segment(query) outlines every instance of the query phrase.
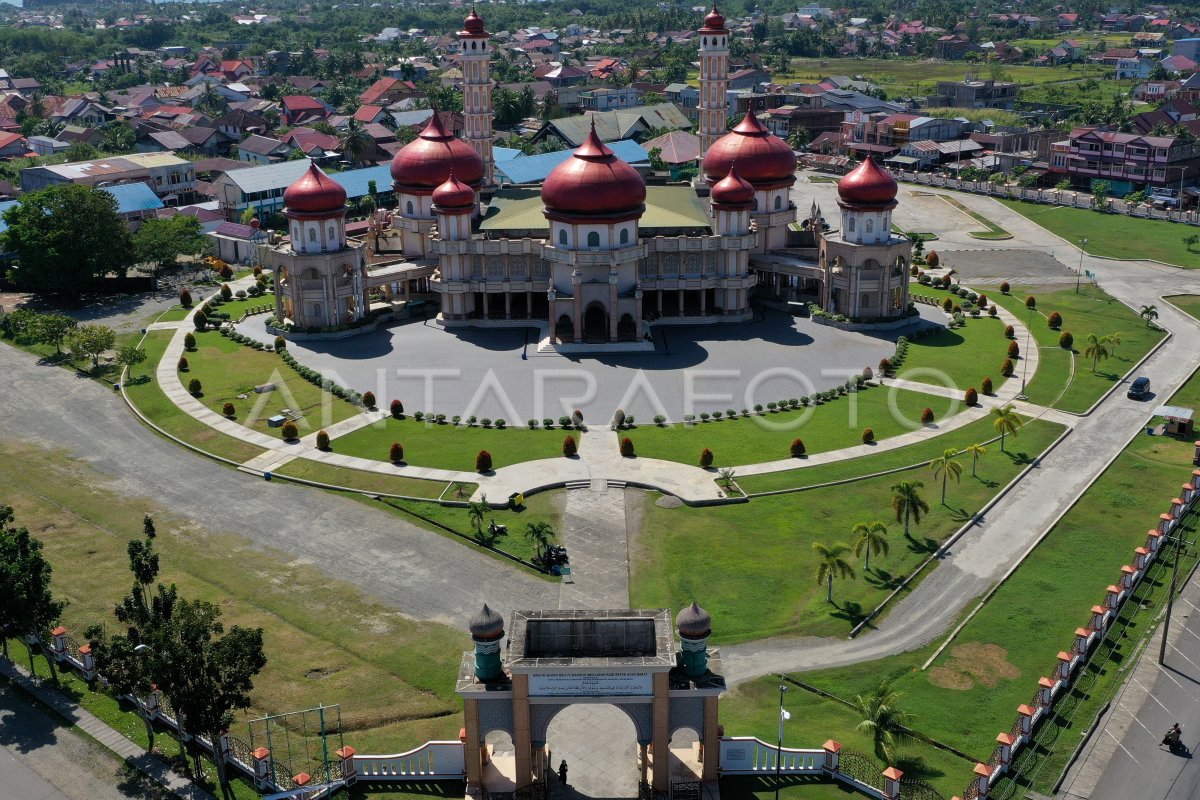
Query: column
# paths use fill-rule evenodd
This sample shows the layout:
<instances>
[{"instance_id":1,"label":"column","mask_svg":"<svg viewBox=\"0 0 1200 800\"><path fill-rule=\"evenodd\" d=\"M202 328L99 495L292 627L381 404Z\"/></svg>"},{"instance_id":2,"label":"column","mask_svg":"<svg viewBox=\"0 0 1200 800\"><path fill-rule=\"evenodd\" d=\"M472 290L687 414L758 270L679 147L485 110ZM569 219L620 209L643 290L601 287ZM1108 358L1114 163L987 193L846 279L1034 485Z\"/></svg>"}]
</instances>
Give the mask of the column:
<instances>
[{"instance_id":1,"label":"column","mask_svg":"<svg viewBox=\"0 0 1200 800\"><path fill-rule=\"evenodd\" d=\"M465 726L459 737L463 740L467 785L468 791L482 786L482 769L483 763L481 751L481 739L479 731L479 716L478 701L467 698L464 702L464 718Z\"/></svg>"},{"instance_id":2,"label":"column","mask_svg":"<svg viewBox=\"0 0 1200 800\"><path fill-rule=\"evenodd\" d=\"M511 291L505 290L504 294L505 306L505 319L508 320L512 319L512 311L511 306L512 296Z\"/></svg>"},{"instance_id":3,"label":"column","mask_svg":"<svg viewBox=\"0 0 1200 800\"><path fill-rule=\"evenodd\" d=\"M640 341L643 337L643 291L639 285L635 292L635 338Z\"/></svg>"},{"instance_id":4,"label":"column","mask_svg":"<svg viewBox=\"0 0 1200 800\"><path fill-rule=\"evenodd\" d=\"M661 319L663 312L663 288L656 289L657 311L657 316Z\"/></svg>"},{"instance_id":5,"label":"column","mask_svg":"<svg viewBox=\"0 0 1200 800\"><path fill-rule=\"evenodd\" d=\"M685 290L682 289L677 290L678 298L678 307L677 316L681 317L685 315L684 303L685 295Z\"/></svg>"},{"instance_id":6,"label":"column","mask_svg":"<svg viewBox=\"0 0 1200 800\"><path fill-rule=\"evenodd\" d=\"M653 698L652 721L654 759L653 764L653 786L655 790L665 792L669 790L669 752L670 732L669 677L667 672L658 672L653 675Z\"/></svg>"},{"instance_id":7,"label":"column","mask_svg":"<svg viewBox=\"0 0 1200 800\"><path fill-rule=\"evenodd\" d=\"M512 680L513 724L513 739L516 767L516 788L523 788L532 782L531 757L532 753L530 712L529 701L528 674L513 674Z\"/></svg>"},{"instance_id":8,"label":"column","mask_svg":"<svg viewBox=\"0 0 1200 800\"><path fill-rule=\"evenodd\" d=\"M618 273L614 270L610 270L608 277L609 285L609 307L608 311L609 323L609 327L608 338L611 343L617 341L618 335L617 329L619 317L618 298Z\"/></svg>"},{"instance_id":9,"label":"column","mask_svg":"<svg viewBox=\"0 0 1200 800\"><path fill-rule=\"evenodd\" d=\"M703 288L699 289L700 303L700 316L705 316L706 310L706 299L707 290Z\"/></svg>"},{"instance_id":10,"label":"column","mask_svg":"<svg viewBox=\"0 0 1200 800\"><path fill-rule=\"evenodd\" d=\"M525 299L526 319L533 319L532 306L532 290L526 290L525 295Z\"/></svg>"},{"instance_id":11,"label":"column","mask_svg":"<svg viewBox=\"0 0 1200 800\"><path fill-rule=\"evenodd\" d=\"M572 274L573 298L573 315L574 341L577 343L582 342L583 324L581 288L582 278L581 274L577 268Z\"/></svg>"},{"instance_id":12,"label":"column","mask_svg":"<svg viewBox=\"0 0 1200 800\"><path fill-rule=\"evenodd\" d=\"M720 751L720 739L718 727L718 696L706 696L704 700L704 716L703 733L701 741L702 753L702 781L711 782L718 780L719 755Z\"/></svg>"}]
</instances>

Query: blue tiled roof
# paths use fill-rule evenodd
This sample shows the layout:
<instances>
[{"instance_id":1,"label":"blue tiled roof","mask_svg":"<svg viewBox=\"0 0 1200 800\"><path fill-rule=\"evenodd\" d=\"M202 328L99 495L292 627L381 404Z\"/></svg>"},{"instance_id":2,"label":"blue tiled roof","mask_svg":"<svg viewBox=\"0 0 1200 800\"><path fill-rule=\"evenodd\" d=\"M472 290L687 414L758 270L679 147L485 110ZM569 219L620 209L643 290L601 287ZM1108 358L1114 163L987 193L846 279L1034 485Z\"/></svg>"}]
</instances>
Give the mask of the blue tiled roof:
<instances>
[{"instance_id":1,"label":"blue tiled roof","mask_svg":"<svg viewBox=\"0 0 1200 800\"><path fill-rule=\"evenodd\" d=\"M102 188L116 199L118 214L127 214L160 209L165 207L161 199L144 183L131 183Z\"/></svg>"},{"instance_id":2,"label":"blue tiled roof","mask_svg":"<svg viewBox=\"0 0 1200 800\"><path fill-rule=\"evenodd\" d=\"M572 156L573 148L544 154L521 156L496 164L495 168L513 183L538 183L543 181L554 168ZM648 153L638 143L631 140L623 140L608 143L608 147L621 159L632 164L639 164L647 162L649 158Z\"/></svg>"},{"instance_id":3,"label":"blue tiled roof","mask_svg":"<svg viewBox=\"0 0 1200 800\"><path fill-rule=\"evenodd\" d=\"M369 182L373 179L376 183L376 191L381 194L392 191L392 181L389 164L335 173L328 175L346 190L349 199L355 199L369 195Z\"/></svg>"}]
</instances>

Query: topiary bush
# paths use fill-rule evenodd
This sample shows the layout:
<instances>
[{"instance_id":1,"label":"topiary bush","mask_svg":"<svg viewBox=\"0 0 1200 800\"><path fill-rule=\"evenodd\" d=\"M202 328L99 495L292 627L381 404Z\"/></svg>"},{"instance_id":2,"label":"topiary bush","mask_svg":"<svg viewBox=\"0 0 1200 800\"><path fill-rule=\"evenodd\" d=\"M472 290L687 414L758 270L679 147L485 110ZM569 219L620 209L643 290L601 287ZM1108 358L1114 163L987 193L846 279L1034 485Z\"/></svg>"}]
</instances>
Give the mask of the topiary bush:
<instances>
[{"instance_id":1,"label":"topiary bush","mask_svg":"<svg viewBox=\"0 0 1200 800\"><path fill-rule=\"evenodd\" d=\"M197 378L193 378L189 381L188 388L189 393L194 396L199 396L202 392L202 386L201 381Z\"/></svg>"},{"instance_id":2,"label":"topiary bush","mask_svg":"<svg viewBox=\"0 0 1200 800\"><path fill-rule=\"evenodd\" d=\"M988 313L990 317L994 318L998 316L998 308L994 305L988 306Z\"/></svg>"},{"instance_id":3,"label":"topiary bush","mask_svg":"<svg viewBox=\"0 0 1200 800\"><path fill-rule=\"evenodd\" d=\"M922 410L921 419L922 424L930 424L934 422L934 413L931 408L927 407Z\"/></svg>"},{"instance_id":4,"label":"topiary bush","mask_svg":"<svg viewBox=\"0 0 1200 800\"><path fill-rule=\"evenodd\" d=\"M934 268L938 267L941 258L935 250L930 250L925 257L926 263L929 267Z\"/></svg>"},{"instance_id":5,"label":"topiary bush","mask_svg":"<svg viewBox=\"0 0 1200 800\"><path fill-rule=\"evenodd\" d=\"M891 360L885 357L881 359L878 365L879 374L882 377L886 376L889 372L891 368Z\"/></svg>"},{"instance_id":6,"label":"topiary bush","mask_svg":"<svg viewBox=\"0 0 1200 800\"><path fill-rule=\"evenodd\" d=\"M222 279L227 280L232 279L234 275L234 271L228 264L224 264L219 269L218 273Z\"/></svg>"},{"instance_id":7,"label":"topiary bush","mask_svg":"<svg viewBox=\"0 0 1200 800\"><path fill-rule=\"evenodd\" d=\"M871 428L865 428L862 433L862 444L870 444L874 443L875 439L875 434Z\"/></svg>"},{"instance_id":8,"label":"topiary bush","mask_svg":"<svg viewBox=\"0 0 1200 800\"><path fill-rule=\"evenodd\" d=\"M951 276L948 274L942 277L941 282L942 287L947 289L951 287L952 281Z\"/></svg>"},{"instance_id":9,"label":"topiary bush","mask_svg":"<svg viewBox=\"0 0 1200 800\"><path fill-rule=\"evenodd\" d=\"M363 393L361 401L363 406L364 407L370 410L374 410L376 406L376 397L372 391L368 391Z\"/></svg>"},{"instance_id":10,"label":"topiary bush","mask_svg":"<svg viewBox=\"0 0 1200 800\"><path fill-rule=\"evenodd\" d=\"M1063 322L1062 315L1056 311L1050 314L1047 319L1048 327L1052 330L1059 330Z\"/></svg>"},{"instance_id":11,"label":"topiary bush","mask_svg":"<svg viewBox=\"0 0 1200 800\"><path fill-rule=\"evenodd\" d=\"M289 420L282 427L281 432L282 438L286 441L292 441L298 438L298 429L295 423Z\"/></svg>"},{"instance_id":12,"label":"topiary bush","mask_svg":"<svg viewBox=\"0 0 1200 800\"><path fill-rule=\"evenodd\" d=\"M985 395L992 395L994 391L993 384L993 380L989 377L985 377L981 383L981 392Z\"/></svg>"},{"instance_id":13,"label":"topiary bush","mask_svg":"<svg viewBox=\"0 0 1200 800\"><path fill-rule=\"evenodd\" d=\"M233 294L231 287L227 283L223 283L220 288L220 296L224 301L228 301L232 298Z\"/></svg>"},{"instance_id":14,"label":"topiary bush","mask_svg":"<svg viewBox=\"0 0 1200 800\"><path fill-rule=\"evenodd\" d=\"M1058 342L1060 348L1071 350L1073 347L1073 334L1069 331L1063 331L1060 335Z\"/></svg>"},{"instance_id":15,"label":"topiary bush","mask_svg":"<svg viewBox=\"0 0 1200 800\"><path fill-rule=\"evenodd\" d=\"M985 294L979 294L976 301L978 306L982 309L988 307L988 299Z\"/></svg>"},{"instance_id":16,"label":"topiary bush","mask_svg":"<svg viewBox=\"0 0 1200 800\"><path fill-rule=\"evenodd\" d=\"M975 406L978 402L978 391L973 387L969 387L964 394L964 403L968 406Z\"/></svg>"},{"instance_id":17,"label":"topiary bush","mask_svg":"<svg viewBox=\"0 0 1200 800\"><path fill-rule=\"evenodd\" d=\"M277 335L274 339L273 343L275 351L281 351L285 350L287 346L287 342L285 338L281 335Z\"/></svg>"},{"instance_id":18,"label":"topiary bush","mask_svg":"<svg viewBox=\"0 0 1200 800\"><path fill-rule=\"evenodd\" d=\"M708 448L704 448L700 455L699 462L699 466L706 469L712 466L714 459L714 453Z\"/></svg>"},{"instance_id":19,"label":"topiary bush","mask_svg":"<svg viewBox=\"0 0 1200 800\"><path fill-rule=\"evenodd\" d=\"M401 443L397 442L393 442L389 448L389 461L395 465L404 461L404 449Z\"/></svg>"},{"instance_id":20,"label":"topiary bush","mask_svg":"<svg viewBox=\"0 0 1200 800\"><path fill-rule=\"evenodd\" d=\"M806 453L806 448L801 438L795 438L790 445L790 455L794 458L802 458Z\"/></svg>"},{"instance_id":21,"label":"topiary bush","mask_svg":"<svg viewBox=\"0 0 1200 800\"><path fill-rule=\"evenodd\" d=\"M486 450L481 450L477 455L475 465L475 471L481 473L491 472L493 463L491 454Z\"/></svg>"},{"instance_id":22,"label":"topiary bush","mask_svg":"<svg viewBox=\"0 0 1200 800\"><path fill-rule=\"evenodd\" d=\"M1010 292L1010 284L1007 282L1002 282L999 287L1001 293L1007 296Z\"/></svg>"},{"instance_id":23,"label":"topiary bush","mask_svg":"<svg viewBox=\"0 0 1200 800\"><path fill-rule=\"evenodd\" d=\"M389 408L390 415L394 418L399 419L403 418L404 412L403 404L398 398L391 401Z\"/></svg>"},{"instance_id":24,"label":"topiary bush","mask_svg":"<svg viewBox=\"0 0 1200 800\"><path fill-rule=\"evenodd\" d=\"M1019 357L1020 353L1020 348L1017 341L1013 340L1008 346L1007 351L1007 356L1012 359Z\"/></svg>"},{"instance_id":25,"label":"topiary bush","mask_svg":"<svg viewBox=\"0 0 1200 800\"><path fill-rule=\"evenodd\" d=\"M1014 373L1014 365L1012 359L1005 359L1002 365L1001 374L1005 377L1011 377Z\"/></svg>"},{"instance_id":26,"label":"topiary bush","mask_svg":"<svg viewBox=\"0 0 1200 800\"><path fill-rule=\"evenodd\" d=\"M236 410L234 404L231 402L226 402L223 404L222 411L223 415L229 418L233 418L236 414Z\"/></svg>"},{"instance_id":27,"label":"topiary bush","mask_svg":"<svg viewBox=\"0 0 1200 800\"><path fill-rule=\"evenodd\" d=\"M943 311L948 312L952 310L954 304L950 297L946 297L941 304Z\"/></svg>"},{"instance_id":28,"label":"topiary bush","mask_svg":"<svg viewBox=\"0 0 1200 800\"><path fill-rule=\"evenodd\" d=\"M1009 339L1013 339L1015 335L1015 330L1013 325L1006 325L1004 332L1004 336Z\"/></svg>"},{"instance_id":29,"label":"topiary bush","mask_svg":"<svg viewBox=\"0 0 1200 800\"><path fill-rule=\"evenodd\" d=\"M185 287L181 287L178 294L180 305L186 308L191 308L193 304L193 299L189 290Z\"/></svg>"},{"instance_id":30,"label":"topiary bush","mask_svg":"<svg viewBox=\"0 0 1200 800\"><path fill-rule=\"evenodd\" d=\"M330 444L330 438L326 431L322 430L318 432L316 439L316 446L318 450L325 451L329 450Z\"/></svg>"},{"instance_id":31,"label":"topiary bush","mask_svg":"<svg viewBox=\"0 0 1200 800\"><path fill-rule=\"evenodd\" d=\"M205 330L208 324L208 318L206 314L203 310L198 310L193 317L193 323L196 330L201 331Z\"/></svg>"},{"instance_id":32,"label":"topiary bush","mask_svg":"<svg viewBox=\"0 0 1200 800\"><path fill-rule=\"evenodd\" d=\"M1025 299L1025 307L1028 309L1036 309L1036 299L1034 295L1028 295Z\"/></svg>"},{"instance_id":33,"label":"topiary bush","mask_svg":"<svg viewBox=\"0 0 1200 800\"><path fill-rule=\"evenodd\" d=\"M563 455L568 458L576 456L577 452L577 444L575 438L569 435L563 439L562 451Z\"/></svg>"},{"instance_id":34,"label":"topiary bush","mask_svg":"<svg viewBox=\"0 0 1200 800\"><path fill-rule=\"evenodd\" d=\"M624 437L621 442L620 447L620 452L623 457L630 458L634 457L635 453L633 443L629 437Z\"/></svg>"},{"instance_id":35,"label":"topiary bush","mask_svg":"<svg viewBox=\"0 0 1200 800\"><path fill-rule=\"evenodd\" d=\"M177 363L177 369L184 372L188 371L189 367L188 361L186 357L181 357Z\"/></svg>"}]
</instances>

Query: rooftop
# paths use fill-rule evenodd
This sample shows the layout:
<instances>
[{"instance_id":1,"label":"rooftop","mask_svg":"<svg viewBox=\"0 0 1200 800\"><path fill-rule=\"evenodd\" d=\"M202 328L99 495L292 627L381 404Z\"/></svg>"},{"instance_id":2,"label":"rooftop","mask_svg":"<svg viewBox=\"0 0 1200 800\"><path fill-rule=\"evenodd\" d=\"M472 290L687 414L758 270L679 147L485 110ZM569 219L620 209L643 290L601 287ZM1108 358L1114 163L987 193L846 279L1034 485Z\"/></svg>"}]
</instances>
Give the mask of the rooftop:
<instances>
[{"instance_id":1,"label":"rooftop","mask_svg":"<svg viewBox=\"0 0 1200 800\"><path fill-rule=\"evenodd\" d=\"M638 227L646 234L651 235L683 230L709 232L710 221L705 204L689 186L648 186L645 210ZM479 223L479 231L488 233L520 231L532 236L545 236L550 225L544 216L540 190L536 188L508 188L497 191Z\"/></svg>"}]
</instances>

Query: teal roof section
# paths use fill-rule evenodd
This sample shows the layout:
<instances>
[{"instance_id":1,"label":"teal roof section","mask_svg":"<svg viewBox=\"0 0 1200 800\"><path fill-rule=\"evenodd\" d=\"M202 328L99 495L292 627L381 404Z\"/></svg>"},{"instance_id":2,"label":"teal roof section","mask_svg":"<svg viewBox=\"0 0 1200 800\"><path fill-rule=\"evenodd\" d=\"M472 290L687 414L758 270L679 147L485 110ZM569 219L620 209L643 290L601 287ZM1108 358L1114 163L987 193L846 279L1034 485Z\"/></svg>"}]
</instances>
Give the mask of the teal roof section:
<instances>
[{"instance_id":1,"label":"teal roof section","mask_svg":"<svg viewBox=\"0 0 1200 800\"><path fill-rule=\"evenodd\" d=\"M566 149L543 154L519 156L510 160L501 162L497 159L495 169L500 172L512 183L522 184L541 183L555 167L569 159L573 155L574 149ZM634 165L647 164L649 160L648 152L637 142L630 140L622 140L608 143L608 147L622 160Z\"/></svg>"},{"instance_id":2,"label":"teal roof section","mask_svg":"<svg viewBox=\"0 0 1200 800\"><path fill-rule=\"evenodd\" d=\"M163 208L166 206L146 183L131 183L106 187L101 189L114 197L117 203L117 212L122 215L151 211Z\"/></svg>"},{"instance_id":3,"label":"teal roof section","mask_svg":"<svg viewBox=\"0 0 1200 800\"><path fill-rule=\"evenodd\" d=\"M676 231L694 234L710 234L710 221L705 201L699 197L690 186L649 186L647 190L646 208L639 222L639 230L646 235L655 235L664 231ZM507 188L498 190L486 210L478 226L480 232L526 232L532 235L545 235L550 227L545 217L539 190L534 188Z\"/></svg>"}]
</instances>

